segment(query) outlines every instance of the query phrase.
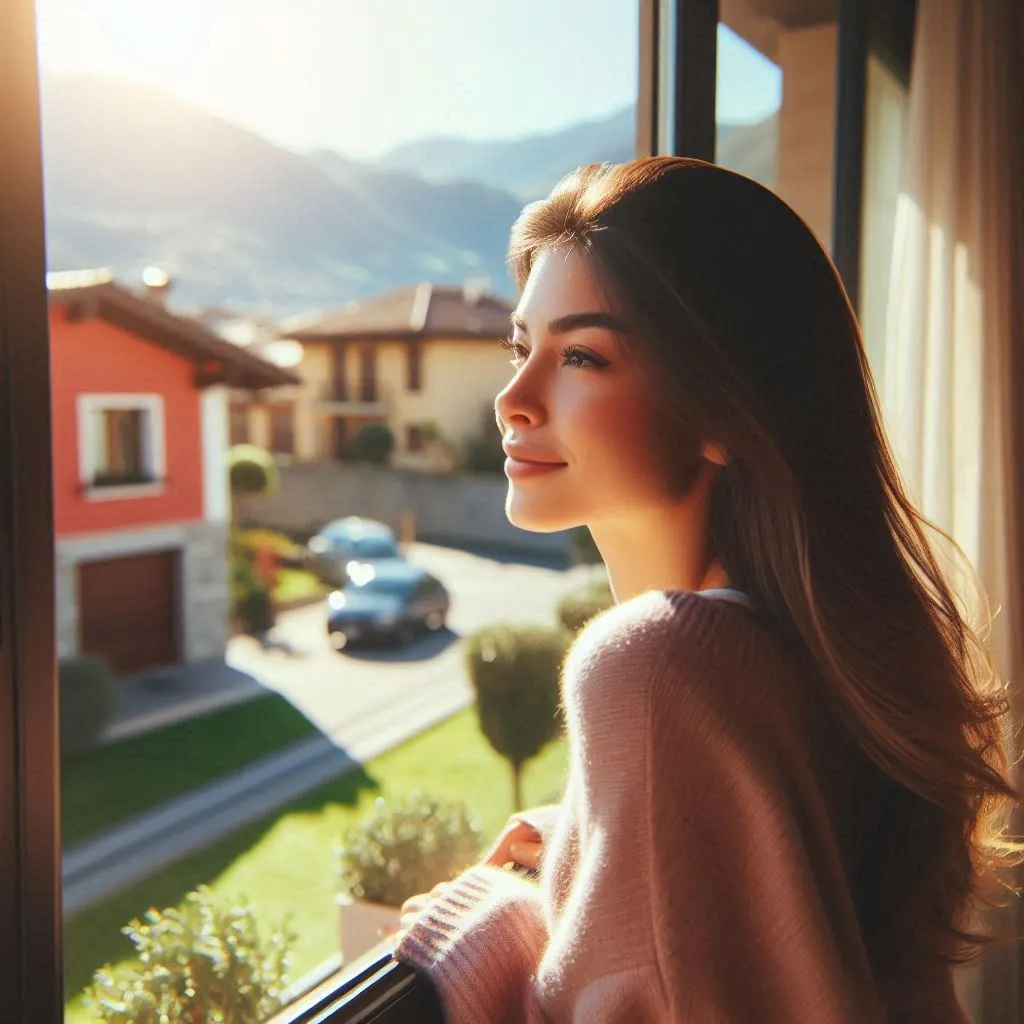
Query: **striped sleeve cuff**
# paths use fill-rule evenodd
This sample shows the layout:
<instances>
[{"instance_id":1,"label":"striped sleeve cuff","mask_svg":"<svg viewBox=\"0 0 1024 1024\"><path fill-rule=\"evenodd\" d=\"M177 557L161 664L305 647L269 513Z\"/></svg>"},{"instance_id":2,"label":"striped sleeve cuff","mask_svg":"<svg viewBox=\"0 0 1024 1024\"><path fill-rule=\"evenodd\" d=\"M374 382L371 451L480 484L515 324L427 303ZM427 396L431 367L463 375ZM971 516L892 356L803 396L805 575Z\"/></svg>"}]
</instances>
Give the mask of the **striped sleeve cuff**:
<instances>
[{"instance_id":1,"label":"striped sleeve cuff","mask_svg":"<svg viewBox=\"0 0 1024 1024\"><path fill-rule=\"evenodd\" d=\"M458 877L426 908L395 948L394 957L421 969L430 976L442 998L449 1024L479 1024L483 1021L499 1023L514 1007L519 1009L518 1021L526 1020L522 1005L529 999L528 989L548 939L537 886L500 869L479 866Z\"/></svg>"}]
</instances>

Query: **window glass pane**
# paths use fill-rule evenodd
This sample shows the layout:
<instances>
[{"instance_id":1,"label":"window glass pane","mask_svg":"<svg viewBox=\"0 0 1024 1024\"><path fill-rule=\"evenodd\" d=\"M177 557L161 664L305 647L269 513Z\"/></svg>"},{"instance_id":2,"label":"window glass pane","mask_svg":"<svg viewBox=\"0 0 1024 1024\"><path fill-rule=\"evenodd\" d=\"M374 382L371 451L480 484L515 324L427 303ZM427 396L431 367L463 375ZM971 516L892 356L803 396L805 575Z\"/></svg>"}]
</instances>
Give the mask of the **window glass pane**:
<instances>
[{"instance_id":1,"label":"window glass pane","mask_svg":"<svg viewBox=\"0 0 1024 1024\"><path fill-rule=\"evenodd\" d=\"M151 908L181 908L197 927L208 897L248 929L247 904L266 953L289 916L289 992L312 972L350 963L382 940L371 903L393 906L478 857L513 811L511 769L480 732L465 658L469 637L495 623L557 627L561 597L604 576L573 536L516 531L505 519L503 461L492 403L512 372L501 340L516 296L504 259L509 230L521 209L582 163L627 160L634 151L639 11L636 1L373 0L177 0L172 9L131 0L36 0L41 64L53 386L57 607L62 703L66 1020L81 1024L101 1019L85 1000L90 983L119 999L142 968L122 928ZM380 829L410 833L397 880L374 873L373 834L350 832L419 789L427 800L452 804L448 863L417 857L418 808ZM528 805L558 801L565 776L566 748L551 721L551 739L527 761L522 787ZM171 962L139 983L151 992L181 985ZM269 994L243 1009L242 1019L259 1022L275 1002ZM83 466L111 479L108 488L83 487ZM81 395L117 398L94 409ZM267 990L279 974L270 955Z\"/></svg>"},{"instance_id":2,"label":"window glass pane","mask_svg":"<svg viewBox=\"0 0 1024 1024\"><path fill-rule=\"evenodd\" d=\"M722 4L718 41L717 161L770 186L804 218L827 248L831 244L837 24L835 4L829 0L768 0L756 3L746 0L733 0Z\"/></svg>"},{"instance_id":3,"label":"window glass pane","mask_svg":"<svg viewBox=\"0 0 1024 1024\"><path fill-rule=\"evenodd\" d=\"M881 390L885 358L886 308L888 302L897 209L902 180L908 97L907 86L873 53L868 59L866 93L864 172L860 275L859 316L877 387Z\"/></svg>"}]
</instances>

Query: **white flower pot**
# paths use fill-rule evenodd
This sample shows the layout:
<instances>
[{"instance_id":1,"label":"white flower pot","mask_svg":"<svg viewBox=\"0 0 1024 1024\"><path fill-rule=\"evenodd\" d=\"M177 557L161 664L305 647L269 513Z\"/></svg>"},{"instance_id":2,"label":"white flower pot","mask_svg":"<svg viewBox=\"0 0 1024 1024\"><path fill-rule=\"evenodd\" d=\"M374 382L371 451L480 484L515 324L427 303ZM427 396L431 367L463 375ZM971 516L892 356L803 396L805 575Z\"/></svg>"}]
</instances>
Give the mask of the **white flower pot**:
<instances>
[{"instance_id":1,"label":"white flower pot","mask_svg":"<svg viewBox=\"0 0 1024 1024\"><path fill-rule=\"evenodd\" d=\"M346 895L339 895L336 900L339 909L340 950L343 963L350 963L382 943L400 924L401 912L400 908L356 900Z\"/></svg>"}]
</instances>

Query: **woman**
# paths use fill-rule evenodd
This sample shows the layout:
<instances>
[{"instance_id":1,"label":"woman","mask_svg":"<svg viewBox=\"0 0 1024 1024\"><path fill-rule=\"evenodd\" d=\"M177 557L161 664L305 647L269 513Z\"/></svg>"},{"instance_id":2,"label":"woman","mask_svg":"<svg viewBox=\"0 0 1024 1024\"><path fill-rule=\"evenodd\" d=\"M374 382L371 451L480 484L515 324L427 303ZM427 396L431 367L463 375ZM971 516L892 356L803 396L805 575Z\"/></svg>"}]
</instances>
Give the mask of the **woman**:
<instances>
[{"instance_id":1,"label":"woman","mask_svg":"<svg viewBox=\"0 0 1024 1024\"><path fill-rule=\"evenodd\" d=\"M514 819L485 864L407 904L396 956L430 973L453 1024L549 1022L944 1022L965 1020L953 990L953 968L981 946L967 919L993 870L1016 859L1000 828L1016 795L1007 780L1003 692L985 648L963 617L925 539L924 522L904 493L886 444L855 318L830 260L801 220L775 195L739 175L691 159L655 158L617 166L588 166L564 179L547 199L527 207L512 231L510 260L522 293L509 342L515 374L495 402L510 478L506 513L515 525L540 532L588 525L607 566L618 605L587 626L567 658L562 681L571 753L566 791L547 836L541 822ZM539 884L499 868L510 857L529 865L543 836Z\"/></svg>"}]
</instances>

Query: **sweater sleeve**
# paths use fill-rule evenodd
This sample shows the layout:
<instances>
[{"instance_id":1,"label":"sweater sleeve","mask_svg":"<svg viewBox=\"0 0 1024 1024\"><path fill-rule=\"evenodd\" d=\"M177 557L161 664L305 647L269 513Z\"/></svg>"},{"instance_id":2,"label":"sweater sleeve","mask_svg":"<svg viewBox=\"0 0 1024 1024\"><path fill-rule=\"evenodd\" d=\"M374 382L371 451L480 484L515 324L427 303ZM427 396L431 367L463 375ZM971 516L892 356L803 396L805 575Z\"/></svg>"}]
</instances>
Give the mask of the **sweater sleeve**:
<instances>
[{"instance_id":1,"label":"sweater sleeve","mask_svg":"<svg viewBox=\"0 0 1024 1024\"><path fill-rule=\"evenodd\" d=\"M413 965L429 974L441 997L447 1024L545 1024L531 989L532 979L548 938L537 886L504 870L483 866L464 872L434 900L409 929L394 951L395 958Z\"/></svg>"}]
</instances>

